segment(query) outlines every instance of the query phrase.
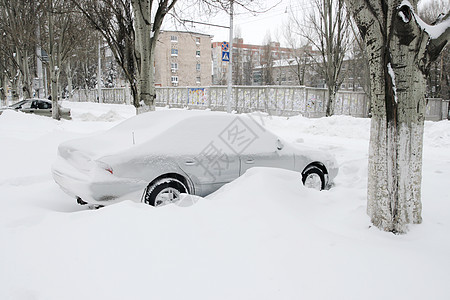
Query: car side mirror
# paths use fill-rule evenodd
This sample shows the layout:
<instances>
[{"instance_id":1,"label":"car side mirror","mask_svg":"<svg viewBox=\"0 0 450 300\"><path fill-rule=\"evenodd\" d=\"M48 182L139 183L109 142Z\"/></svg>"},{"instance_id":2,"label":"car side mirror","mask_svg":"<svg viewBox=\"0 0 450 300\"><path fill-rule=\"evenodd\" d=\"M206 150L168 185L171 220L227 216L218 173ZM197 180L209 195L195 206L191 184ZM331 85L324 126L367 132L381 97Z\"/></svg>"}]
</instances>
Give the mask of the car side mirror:
<instances>
[{"instance_id":1,"label":"car side mirror","mask_svg":"<svg viewBox=\"0 0 450 300\"><path fill-rule=\"evenodd\" d=\"M275 144L277 144L277 148L278 150L282 150L284 148L284 144L282 143L280 139L277 139L277 143Z\"/></svg>"}]
</instances>

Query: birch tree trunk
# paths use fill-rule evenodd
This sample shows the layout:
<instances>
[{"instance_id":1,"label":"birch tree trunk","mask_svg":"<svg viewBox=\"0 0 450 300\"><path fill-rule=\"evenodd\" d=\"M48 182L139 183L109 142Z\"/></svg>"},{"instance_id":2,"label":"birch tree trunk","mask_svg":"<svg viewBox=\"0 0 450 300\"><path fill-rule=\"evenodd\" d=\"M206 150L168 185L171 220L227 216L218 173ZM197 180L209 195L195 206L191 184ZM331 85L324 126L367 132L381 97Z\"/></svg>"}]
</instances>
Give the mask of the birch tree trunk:
<instances>
[{"instance_id":1,"label":"birch tree trunk","mask_svg":"<svg viewBox=\"0 0 450 300\"><path fill-rule=\"evenodd\" d=\"M24 98L30 98L33 96L32 93L32 81L30 69L28 59L29 59L28 52L26 49L22 58L22 62L23 78L24 94Z\"/></svg>"},{"instance_id":2,"label":"birch tree trunk","mask_svg":"<svg viewBox=\"0 0 450 300\"><path fill-rule=\"evenodd\" d=\"M446 44L449 36L450 18L439 25L441 31L436 35L437 27L429 27L414 13L418 1L385 0L381 1L369 0L345 1L354 18L365 43L368 56L371 82L371 91L372 113L369 153L368 203L367 210L373 224L382 230L397 233L407 233L407 224L418 224L422 222L421 212L422 208L421 199L422 159L425 104L425 79L429 66Z\"/></svg>"},{"instance_id":3,"label":"birch tree trunk","mask_svg":"<svg viewBox=\"0 0 450 300\"><path fill-rule=\"evenodd\" d=\"M151 8L151 0L146 0L142 1L138 0L133 0L132 3L133 11L135 16L136 38L136 55L139 59L138 64L138 72L137 76L138 80L138 99L139 103L135 103L135 107L137 107L137 113L141 113L146 111L155 110L154 101L156 97L154 85L153 70L153 56L151 52L152 45L151 44L152 27Z\"/></svg>"},{"instance_id":4,"label":"birch tree trunk","mask_svg":"<svg viewBox=\"0 0 450 300\"><path fill-rule=\"evenodd\" d=\"M69 101L72 101L73 99L73 75L71 65L71 63L69 59L66 64L66 66L65 71L66 69L67 83L68 96Z\"/></svg>"},{"instance_id":5,"label":"birch tree trunk","mask_svg":"<svg viewBox=\"0 0 450 300\"><path fill-rule=\"evenodd\" d=\"M138 82L137 89L137 95L134 105L137 109L137 114L155 110L155 106L156 92L154 82L154 53L161 26L165 16L174 6L177 0L161 0L157 2L156 11L152 19L152 10L153 0L132 0L131 2L135 19L135 55L137 59L137 78Z\"/></svg>"},{"instance_id":6,"label":"birch tree trunk","mask_svg":"<svg viewBox=\"0 0 450 300\"><path fill-rule=\"evenodd\" d=\"M49 60L49 68L50 84L52 104L52 118L60 121L60 116L58 106L58 82L60 71L58 63L57 65L59 55L57 49L55 49L54 29L53 6L52 0L47 0L48 8L48 24L49 46L49 50L48 54Z\"/></svg>"},{"instance_id":7,"label":"birch tree trunk","mask_svg":"<svg viewBox=\"0 0 450 300\"><path fill-rule=\"evenodd\" d=\"M7 106L7 97L6 93L7 87L7 80L8 80L6 75L0 74L0 106Z\"/></svg>"}]
</instances>

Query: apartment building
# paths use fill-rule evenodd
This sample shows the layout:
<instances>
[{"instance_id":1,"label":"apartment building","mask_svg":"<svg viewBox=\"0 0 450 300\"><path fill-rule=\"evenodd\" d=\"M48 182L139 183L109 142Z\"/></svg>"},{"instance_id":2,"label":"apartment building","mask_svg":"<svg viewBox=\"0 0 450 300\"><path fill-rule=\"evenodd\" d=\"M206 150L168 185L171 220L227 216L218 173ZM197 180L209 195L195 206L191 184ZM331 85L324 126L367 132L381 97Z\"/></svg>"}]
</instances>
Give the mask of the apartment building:
<instances>
[{"instance_id":1,"label":"apartment building","mask_svg":"<svg viewBox=\"0 0 450 300\"><path fill-rule=\"evenodd\" d=\"M263 78L267 73L271 78L271 84L276 85L289 86L304 85L310 87L325 88L326 84L322 73L318 71L322 66L318 65L310 56L302 56L301 58L293 59L294 58L277 60L272 62L272 66L270 72L267 71L267 67L263 65L256 66L253 70L253 85L265 85L268 80ZM366 70L360 67L365 63L359 59L347 59L344 60L341 69L341 79L340 90L347 91L359 91L368 90L367 75ZM319 56L316 61L321 59Z\"/></svg>"},{"instance_id":2,"label":"apartment building","mask_svg":"<svg viewBox=\"0 0 450 300\"><path fill-rule=\"evenodd\" d=\"M155 86L206 86L211 85L212 81L211 42L212 36L200 33L177 31L161 31L158 40L155 51Z\"/></svg>"},{"instance_id":3,"label":"apartment building","mask_svg":"<svg viewBox=\"0 0 450 300\"><path fill-rule=\"evenodd\" d=\"M253 77L252 79L253 70L256 66L264 64L269 57L274 60L287 59L292 57L293 52L291 48L281 47L279 42L272 42L268 45L260 45L246 44L242 38L235 38L233 41L233 84L242 85L253 85ZM222 85L227 83L227 74L228 62L222 62L222 42L212 42L212 58L213 78L212 80L214 85Z\"/></svg>"}]
</instances>

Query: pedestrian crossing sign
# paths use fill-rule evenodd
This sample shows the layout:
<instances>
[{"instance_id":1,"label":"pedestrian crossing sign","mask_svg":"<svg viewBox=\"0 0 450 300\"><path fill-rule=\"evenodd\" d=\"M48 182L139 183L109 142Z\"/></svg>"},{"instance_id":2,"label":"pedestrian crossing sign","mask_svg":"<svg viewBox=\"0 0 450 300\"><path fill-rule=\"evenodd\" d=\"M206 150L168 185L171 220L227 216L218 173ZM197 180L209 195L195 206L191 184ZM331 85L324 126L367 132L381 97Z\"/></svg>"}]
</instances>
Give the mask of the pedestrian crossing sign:
<instances>
[{"instance_id":1,"label":"pedestrian crossing sign","mask_svg":"<svg viewBox=\"0 0 450 300\"><path fill-rule=\"evenodd\" d=\"M231 60L229 58L229 51L222 51L222 61L227 61Z\"/></svg>"}]
</instances>

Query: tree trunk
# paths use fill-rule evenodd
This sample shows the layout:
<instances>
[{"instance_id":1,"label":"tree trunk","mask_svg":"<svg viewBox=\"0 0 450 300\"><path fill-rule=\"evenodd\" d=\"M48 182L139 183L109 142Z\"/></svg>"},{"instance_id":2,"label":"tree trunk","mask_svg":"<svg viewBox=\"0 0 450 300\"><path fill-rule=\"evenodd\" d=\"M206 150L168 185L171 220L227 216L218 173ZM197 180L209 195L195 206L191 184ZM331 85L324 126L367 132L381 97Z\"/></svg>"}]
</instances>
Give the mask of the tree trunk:
<instances>
[{"instance_id":1,"label":"tree trunk","mask_svg":"<svg viewBox=\"0 0 450 300\"><path fill-rule=\"evenodd\" d=\"M58 83L59 75L60 71L59 66L57 63L57 58L60 55L57 50L55 51L54 29L53 6L52 0L48 0L47 5L48 3L48 16L49 46L49 50L48 54L49 62L50 87L51 89L52 111L52 118L60 121L60 116L58 106Z\"/></svg>"},{"instance_id":2,"label":"tree trunk","mask_svg":"<svg viewBox=\"0 0 450 300\"><path fill-rule=\"evenodd\" d=\"M32 91L32 81L28 60L28 51L25 50L22 59L23 80L22 85L23 83L24 97L25 98L30 98L33 96Z\"/></svg>"},{"instance_id":3,"label":"tree trunk","mask_svg":"<svg viewBox=\"0 0 450 300\"><path fill-rule=\"evenodd\" d=\"M431 62L445 45L447 40L442 45L442 34L437 41L429 38L428 33L422 29L422 23L414 13L417 1L411 1L414 6L410 6L409 2L392 1L346 0L347 4L353 15L366 45L366 49L369 59L369 66L371 82L372 115L369 154L368 203L367 210L373 224L382 230L398 233L406 233L408 224L418 224L422 222L421 211L421 198L422 160L425 103L425 76Z\"/></svg>"},{"instance_id":4,"label":"tree trunk","mask_svg":"<svg viewBox=\"0 0 450 300\"><path fill-rule=\"evenodd\" d=\"M134 103L138 114L148 111L155 111L155 100L156 96L154 84L153 67L153 61L154 57L153 54L154 44L152 40L152 36L151 11L150 1L141 1L133 0L132 2L133 10L135 15L136 29L136 51L139 55L138 72L138 98L139 103Z\"/></svg>"},{"instance_id":5,"label":"tree trunk","mask_svg":"<svg viewBox=\"0 0 450 300\"><path fill-rule=\"evenodd\" d=\"M6 75L4 75L0 74L0 106L7 106L7 95L6 93L7 89L7 85L8 79Z\"/></svg>"},{"instance_id":6,"label":"tree trunk","mask_svg":"<svg viewBox=\"0 0 450 300\"><path fill-rule=\"evenodd\" d=\"M11 99L13 102L17 102L19 99L19 89L20 91L19 85L19 81L17 77L16 77L12 80L11 85Z\"/></svg>"},{"instance_id":7,"label":"tree trunk","mask_svg":"<svg viewBox=\"0 0 450 300\"><path fill-rule=\"evenodd\" d=\"M69 60L66 65L67 86L68 92L68 96L69 101L72 101L73 99L73 77L70 60Z\"/></svg>"},{"instance_id":8,"label":"tree trunk","mask_svg":"<svg viewBox=\"0 0 450 300\"><path fill-rule=\"evenodd\" d=\"M51 83L50 84L51 89L52 111L52 118L58 120L60 120L60 113L58 107L58 87L60 71L58 66L53 63L49 64L50 79ZM52 60L51 58L50 61Z\"/></svg>"},{"instance_id":9,"label":"tree trunk","mask_svg":"<svg viewBox=\"0 0 450 300\"><path fill-rule=\"evenodd\" d=\"M335 104L335 100L337 91L337 88L334 86L328 86L328 100L326 108L326 116L329 117L333 115L334 115Z\"/></svg>"}]
</instances>

